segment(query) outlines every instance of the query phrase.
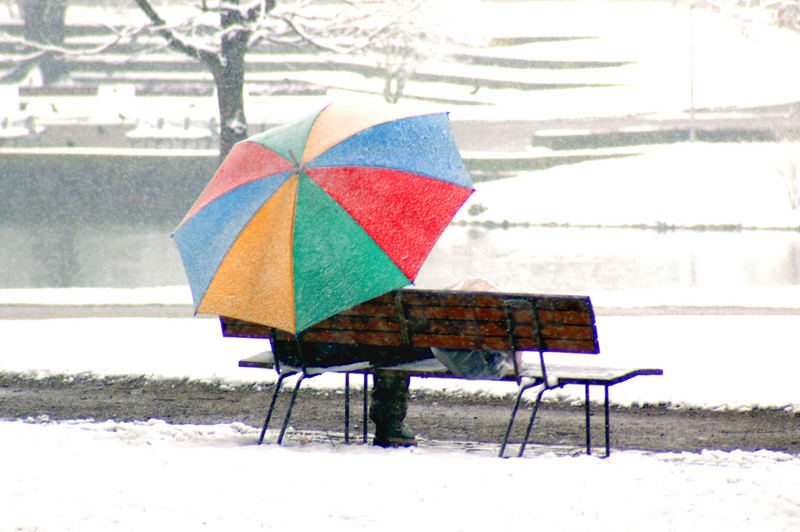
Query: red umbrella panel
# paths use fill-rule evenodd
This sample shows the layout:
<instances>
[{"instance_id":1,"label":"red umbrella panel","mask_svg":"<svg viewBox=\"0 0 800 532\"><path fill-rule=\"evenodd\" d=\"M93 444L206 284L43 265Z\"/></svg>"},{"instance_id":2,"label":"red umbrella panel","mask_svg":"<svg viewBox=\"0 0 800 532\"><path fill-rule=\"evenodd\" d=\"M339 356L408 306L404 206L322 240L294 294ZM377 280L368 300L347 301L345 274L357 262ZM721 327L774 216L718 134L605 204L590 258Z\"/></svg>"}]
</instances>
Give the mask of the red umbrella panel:
<instances>
[{"instance_id":1,"label":"red umbrella panel","mask_svg":"<svg viewBox=\"0 0 800 532\"><path fill-rule=\"evenodd\" d=\"M268 130L236 144L173 235L182 258L192 292L196 312L223 315L261 323L295 333L341 311L386 292L412 283L434 244L473 189L456 146L446 113L407 114L394 105L377 105L360 102L338 102L305 119Z\"/></svg>"}]
</instances>

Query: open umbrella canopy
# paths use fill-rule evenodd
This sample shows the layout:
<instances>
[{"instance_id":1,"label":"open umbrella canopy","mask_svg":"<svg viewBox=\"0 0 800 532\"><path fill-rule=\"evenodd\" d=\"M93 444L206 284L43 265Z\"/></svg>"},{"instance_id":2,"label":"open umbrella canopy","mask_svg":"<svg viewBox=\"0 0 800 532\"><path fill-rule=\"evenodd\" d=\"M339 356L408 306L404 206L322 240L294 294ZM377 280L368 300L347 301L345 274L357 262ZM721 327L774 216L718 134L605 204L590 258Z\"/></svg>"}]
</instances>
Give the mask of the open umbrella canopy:
<instances>
[{"instance_id":1,"label":"open umbrella canopy","mask_svg":"<svg viewBox=\"0 0 800 532\"><path fill-rule=\"evenodd\" d=\"M347 101L333 103L311 116L264 132L236 144L173 235L184 263L197 313L219 314L261 323L296 333L328 317L381 294L412 283L433 245L473 189L456 146L446 113L412 114L395 105Z\"/></svg>"}]
</instances>

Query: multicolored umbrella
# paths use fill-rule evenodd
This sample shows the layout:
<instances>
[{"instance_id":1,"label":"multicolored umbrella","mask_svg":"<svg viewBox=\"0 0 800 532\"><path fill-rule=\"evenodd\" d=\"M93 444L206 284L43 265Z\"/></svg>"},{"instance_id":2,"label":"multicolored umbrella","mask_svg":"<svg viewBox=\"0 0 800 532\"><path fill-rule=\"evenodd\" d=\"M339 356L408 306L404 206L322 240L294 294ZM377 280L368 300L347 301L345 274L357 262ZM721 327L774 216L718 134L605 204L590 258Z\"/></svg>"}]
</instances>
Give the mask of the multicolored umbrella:
<instances>
[{"instance_id":1,"label":"multicolored umbrella","mask_svg":"<svg viewBox=\"0 0 800 532\"><path fill-rule=\"evenodd\" d=\"M408 114L396 105L346 101L332 104L310 117L265 131L236 144L173 235L184 263L197 313L218 314L260 323L296 333L328 317L381 294L411 284L436 241L473 189L452 136L447 113Z\"/></svg>"}]
</instances>

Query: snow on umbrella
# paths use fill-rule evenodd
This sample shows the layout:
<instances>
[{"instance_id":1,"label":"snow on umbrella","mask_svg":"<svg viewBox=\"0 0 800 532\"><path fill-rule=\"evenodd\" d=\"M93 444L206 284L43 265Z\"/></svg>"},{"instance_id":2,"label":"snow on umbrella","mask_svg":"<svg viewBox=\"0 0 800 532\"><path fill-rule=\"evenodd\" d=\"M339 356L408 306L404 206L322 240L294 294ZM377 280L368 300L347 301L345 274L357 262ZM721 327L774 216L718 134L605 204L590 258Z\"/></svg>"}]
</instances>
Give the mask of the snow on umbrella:
<instances>
[{"instance_id":1,"label":"snow on umbrella","mask_svg":"<svg viewBox=\"0 0 800 532\"><path fill-rule=\"evenodd\" d=\"M271 129L236 144L173 235L180 253L191 289L196 313L218 314L260 323L296 333L332 315L384 293L411 284L436 241L473 189L454 141L447 113L409 114L396 105L346 101L331 104L309 117Z\"/></svg>"}]
</instances>

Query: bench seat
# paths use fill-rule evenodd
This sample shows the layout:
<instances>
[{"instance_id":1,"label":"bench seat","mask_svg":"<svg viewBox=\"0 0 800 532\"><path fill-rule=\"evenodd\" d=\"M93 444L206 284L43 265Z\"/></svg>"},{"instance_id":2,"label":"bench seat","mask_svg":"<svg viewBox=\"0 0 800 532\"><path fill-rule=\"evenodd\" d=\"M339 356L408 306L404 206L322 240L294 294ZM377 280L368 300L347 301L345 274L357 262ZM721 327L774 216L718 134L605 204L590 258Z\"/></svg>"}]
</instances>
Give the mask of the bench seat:
<instances>
[{"instance_id":1,"label":"bench seat","mask_svg":"<svg viewBox=\"0 0 800 532\"><path fill-rule=\"evenodd\" d=\"M663 370L654 368L623 368L593 367L559 364L547 364L549 389L557 388L569 385L585 385L584 394L586 450L588 455L592 453L590 414L590 386L602 386L604 390L605 455L610 456L610 421L609 388L638 376L651 375L663 375ZM352 365L322 368L311 368L312 375L327 372L346 373L345 386L345 440L349 441L350 434L349 425L349 374L364 374L363 443L367 442L367 422L366 415L367 393L367 377L374 369L365 362ZM381 369L407 372L411 377L426 378L444 378L463 379L451 373L439 360L431 358L401 364ZM276 369L275 358L271 351L264 351L238 361L241 368ZM543 383L543 375L539 363L522 363L519 372L524 386L532 387ZM286 377L302 372L301 368L288 368L284 366L282 370ZM515 377L506 377L503 381L516 383ZM266 430L266 423L261 434L262 441ZM283 433L278 439L282 440Z\"/></svg>"},{"instance_id":2,"label":"bench seat","mask_svg":"<svg viewBox=\"0 0 800 532\"><path fill-rule=\"evenodd\" d=\"M603 385L611 386L638 376L649 375L663 375L663 370L659 369L637 368L639 369L581 366L558 364L547 364L548 378L553 386L562 385ZM433 358L400 364L381 369L407 372L414 377L449 378L464 379L453 374L438 359ZM239 367L248 368L275 369L275 357L271 351L264 351L238 361ZM366 361L352 365L321 368L309 368L312 373L334 372L339 373L371 373L373 368ZM543 375L538 363L523 363L519 370L522 378L542 379ZM284 366L284 370L299 372L302 368L288 368ZM514 377L506 377L503 381L514 381Z\"/></svg>"}]
</instances>

